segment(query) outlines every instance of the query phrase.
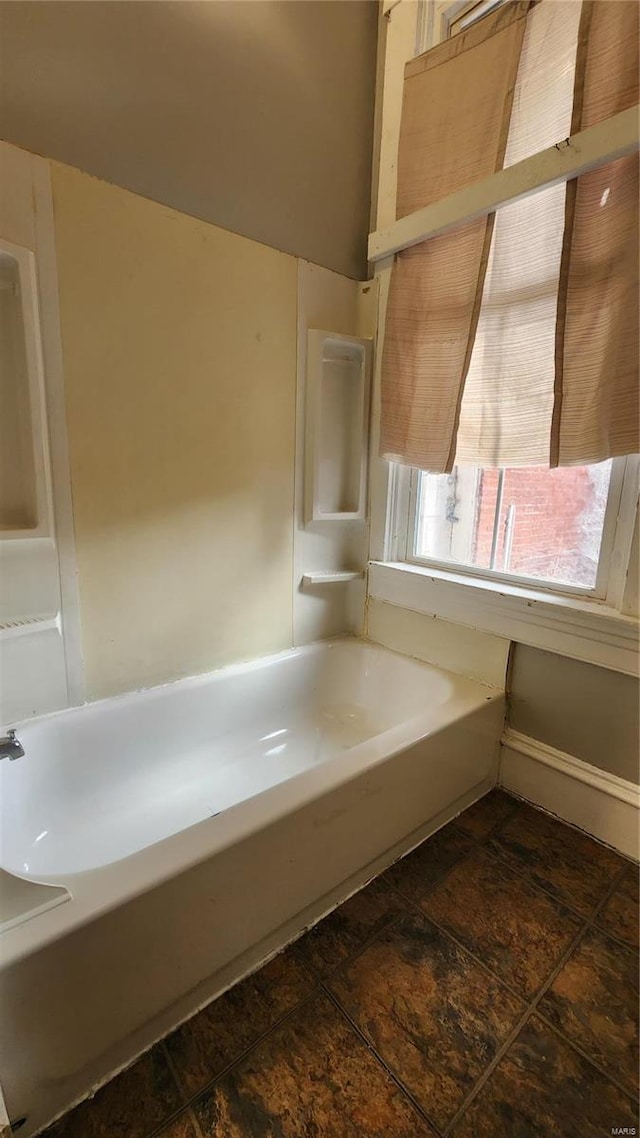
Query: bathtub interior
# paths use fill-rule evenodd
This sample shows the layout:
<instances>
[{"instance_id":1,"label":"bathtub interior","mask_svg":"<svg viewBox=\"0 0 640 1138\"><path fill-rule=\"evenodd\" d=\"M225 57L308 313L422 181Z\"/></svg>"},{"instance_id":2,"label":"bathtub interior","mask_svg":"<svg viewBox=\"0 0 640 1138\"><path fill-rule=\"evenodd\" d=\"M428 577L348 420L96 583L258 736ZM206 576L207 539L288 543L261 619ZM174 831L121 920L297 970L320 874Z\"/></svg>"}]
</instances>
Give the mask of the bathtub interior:
<instances>
[{"instance_id":1,"label":"bathtub interior","mask_svg":"<svg viewBox=\"0 0 640 1138\"><path fill-rule=\"evenodd\" d=\"M19 732L27 755L0 770L3 799L3 866L19 876L43 880L111 863L200 822L260 793L448 700L454 689L453 679L433 668L356 641L345 640L290 652L281 657L61 713L25 725Z\"/></svg>"}]
</instances>

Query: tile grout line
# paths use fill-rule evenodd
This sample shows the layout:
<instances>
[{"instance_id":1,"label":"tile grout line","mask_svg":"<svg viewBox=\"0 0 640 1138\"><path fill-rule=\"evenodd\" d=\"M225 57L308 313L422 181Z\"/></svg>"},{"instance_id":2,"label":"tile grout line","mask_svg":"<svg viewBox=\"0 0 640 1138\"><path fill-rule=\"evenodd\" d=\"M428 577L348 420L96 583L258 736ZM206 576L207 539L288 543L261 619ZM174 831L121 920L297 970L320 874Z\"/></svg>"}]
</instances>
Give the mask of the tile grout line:
<instances>
[{"instance_id":1,"label":"tile grout line","mask_svg":"<svg viewBox=\"0 0 640 1138\"><path fill-rule=\"evenodd\" d=\"M425 896L434 891L436 887L442 884L449 875L478 849L483 850L487 856L508 870L532 888L539 891L564 908L572 915L582 922L590 922L602 906L602 901L609 901L611 894L611 880L601 895L599 900L591 906L589 914L582 913L570 903L564 900L551 890L530 877L522 870L515 868L504 858L487 846L488 841L499 833L501 827L514 818L517 812L517 808L499 822L495 824L483 838L479 838L455 825L459 815L437 833L441 832L453 825L459 834L474 842L474 847L464 854L431 883L426 889ZM418 906L397 887L384 877L389 871L406 858L402 857L380 875L393 890L407 903L420 911ZM612 879L616 884L616 889L620 882L620 878L628 871L628 864L618 869ZM601 929L617 943L633 950L634 946L603 929ZM420 845L404 857L409 857L422 847ZM558 819L559 825L566 825L570 830L574 828ZM424 846L431 839L425 839ZM580 830L575 831L582 835Z\"/></svg>"},{"instance_id":2,"label":"tile grout line","mask_svg":"<svg viewBox=\"0 0 640 1138\"><path fill-rule=\"evenodd\" d=\"M144 1133L143 1138L161 1138L167 1128L171 1126L184 1115L189 1115L189 1108L183 1105L179 1109L174 1111L169 1115L159 1124L150 1131ZM202 1138L198 1130L196 1138Z\"/></svg>"},{"instance_id":3,"label":"tile grout line","mask_svg":"<svg viewBox=\"0 0 640 1138\"><path fill-rule=\"evenodd\" d=\"M192 1124L196 1138L205 1138L199 1123L197 1116L191 1107L188 1107L186 1113Z\"/></svg>"},{"instance_id":4,"label":"tile grout line","mask_svg":"<svg viewBox=\"0 0 640 1138\"><path fill-rule=\"evenodd\" d=\"M324 975L319 975L310 963L306 965L311 977L315 982L310 992L281 1016L219 1071L213 1078L191 1095L183 1088L182 1082L166 1045L166 1041L172 1032L158 1042L166 1057L173 1077L183 1101L179 1109L174 1111L145 1138L158 1138L164 1128L173 1122L181 1114L192 1109L194 1104L205 1095L211 1092L219 1081L223 1078L255 1048L303 1007L320 994L325 993L324 981L334 976L343 968L348 966L363 953L370 944L404 916L411 915L404 911L396 915L385 926L370 937L351 955ZM187 1019L181 1027L191 1022ZM405 905L405 898L400 898ZM216 998L209 1003L216 1003Z\"/></svg>"},{"instance_id":5,"label":"tile grout line","mask_svg":"<svg viewBox=\"0 0 640 1138\"><path fill-rule=\"evenodd\" d=\"M430 923L444 936L455 944L457 948L472 959L486 973L495 980L522 1004L526 1004L527 997L513 987L492 969L485 961L470 949L451 932L430 915L421 910L417 904L409 902L414 910L411 915L419 917L423 920Z\"/></svg>"},{"instance_id":6,"label":"tile grout line","mask_svg":"<svg viewBox=\"0 0 640 1138\"><path fill-rule=\"evenodd\" d=\"M617 872L614 878L609 883L597 902L591 906L591 912L587 915L580 913L570 905L560 899L537 883L531 881L525 874L514 871L527 885L548 897L583 925L583 932L593 924L594 929L622 948L626 949L630 953L638 953L638 948L603 928L597 923L597 919L620 884L620 876L626 872L624 868ZM387 884L414 913L435 925L437 929L449 938L488 972L515 996L524 1001L526 997L501 976L492 970L491 966L464 943L431 914L424 911L417 902L406 896L398 887L390 882ZM426 888L425 899L460 865L468 858L473 850L469 850L469 854L465 854ZM501 858L497 858L501 865L506 865ZM485 850L492 857L492 850Z\"/></svg>"},{"instance_id":7,"label":"tile grout line","mask_svg":"<svg viewBox=\"0 0 640 1138\"><path fill-rule=\"evenodd\" d=\"M323 985L324 993L342 1017L365 1046L377 1063L392 1080L400 1091L402 1096L408 1100L422 1119L439 1138L443 1135L442 1129L438 1127L426 1111L418 1102L402 1080L387 1063L370 1040L351 1016L331 990Z\"/></svg>"},{"instance_id":8,"label":"tile grout line","mask_svg":"<svg viewBox=\"0 0 640 1138\"><path fill-rule=\"evenodd\" d=\"M488 849L486 844L502 823L498 823L485 838L479 839L457 828L459 833L473 841L474 845L470 850L465 853L430 884L425 891L425 895L430 893L438 886L460 865L478 850L482 850L486 855L511 872L521 880L562 906L581 921L586 921L590 918L559 897L549 889L530 878L525 872L514 867L506 860L492 850ZM409 903L415 905L398 887L387 881L390 886L405 900ZM405 858L401 858L388 869L398 866ZM600 904L599 900L595 905L591 907L591 913ZM511 820L513 814L503 821ZM390 870L385 870L381 876L385 875ZM425 844L430 840L426 839ZM418 846L416 850L422 848Z\"/></svg>"},{"instance_id":9,"label":"tile grout line","mask_svg":"<svg viewBox=\"0 0 640 1138\"><path fill-rule=\"evenodd\" d=\"M389 890L400 900L405 907L403 911L395 914L379 929L366 938L355 950L336 965L321 973L315 970L313 965L307 965L314 973L320 987L329 979L345 968L362 955L367 948L388 930L393 927L404 917L409 915L406 908L408 902L404 897L398 894L392 887L388 886Z\"/></svg>"},{"instance_id":10,"label":"tile grout line","mask_svg":"<svg viewBox=\"0 0 640 1138\"><path fill-rule=\"evenodd\" d=\"M382 1067L387 1071L428 1124L439 1134L443 1133L417 1103L399 1078L388 1066L327 986L331 979L350 966L377 940L396 925L404 917L415 914L433 924L441 934L453 941L460 950L468 955L487 973L522 1003L526 998L507 983L459 940L430 916L424 913L416 903L412 901L386 879L386 875L393 866L400 864L405 858L401 858L371 881L380 880L403 905L405 910L396 914L380 929L368 938L353 952L337 965L327 971L319 972L310 962L302 961L316 983L311 992L277 1020L229 1063L211 1080L191 1096L187 1096L166 1046L166 1038L160 1041L168 1060L172 1074L185 1104L149 1135L149 1138L159 1138L164 1127L185 1111L193 1112L193 1105L202 1097L212 1091L216 1084L271 1034L318 994L324 992L357 1033ZM491 828L483 838L479 838L456 825L458 815L442 829L453 826L458 833L473 842L472 848L442 874L429 886L427 893L432 892L459 865L477 849L482 849L501 864L506 864L499 856L486 848L486 843L516 816L522 804L518 801L512 810ZM588 929L617 887L620 879L627 869L626 864L616 875L607 892L593 910L591 917L586 917L565 904L543 887L529 881L525 874L512 870L516 875L564 907L584 924L567 951L569 955L575 943ZM518 1032L535 1005L545 992L547 985L545 984L532 1004L528 1005L514 1032ZM572 1047L572 1042L542 1015L546 1024L558 1033ZM292 945L314 930L306 930ZM201 1138L201 1132L196 1120L197 1136ZM552 982L556 973L551 974L548 983ZM585 1053L584 1058L597 1065ZM473 1098L480 1083L473 1088ZM447 1131L458 1115L447 1125ZM500 1058L505 1048L504 1044L500 1051ZM558 972L565 961L563 956ZM368 881L362 891L372 883ZM480 1078L484 1082L487 1072ZM490 1070L497 1064L495 1059ZM605 1071L600 1072L608 1078Z\"/></svg>"},{"instance_id":11,"label":"tile grout line","mask_svg":"<svg viewBox=\"0 0 640 1138\"><path fill-rule=\"evenodd\" d=\"M519 806L524 806L565 827L575 833L594 842L599 847L615 855L624 862L627 869L631 867L637 870L640 866L640 862L631 856L624 853L615 846L611 845L574 823L567 821L551 811L528 799L517 797ZM515 797L514 792L504 791L510 797ZM502 790L505 788L497 787Z\"/></svg>"},{"instance_id":12,"label":"tile grout line","mask_svg":"<svg viewBox=\"0 0 640 1138\"><path fill-rule=\"evenodd\" d=\"M570 903L562 899L548 887L534 879L524 870L514 866L497 852L484 845L480 847L486 856L519 879L540 892L562 906L582 921L588 920L588 916L581 912ZM596 907L592 904L591 911ZM610 882L606 886L607 890Z\"/></svg>"},{"instance_id":13,"label":"tile grout line","mask_svg":"<svg viewBox=\"0 0 640 1138\"><path fill-rule=\"evenodd\" d=\"M424 913L416 903L408 902L415 911L415 915L432 924L443 936L451 941L509 993L528 1009L527 997L513 987L452 933L429 914ZM617 1081L595 1060L574 1041L544 1013L536 1008L536 1014L566 1043L576 1050L605 1076L628 1095L634 1093ZM583 937L592 927L599 933L607 937L605 932L589 918L582 918L582 928L576 936ZM615 941L632 953L637 951L627 944ZM594 910L594 922L598 910ZM609 897L603 898L605 904Z\"/></svg>"},{"instance_id":14,"label":"tile grout line","mask_svg":"<svg viewBox=\"0 0 640 1138\"><path fill-rule=\"evenodd\" d=\"M477 849L484 849L488 856L507 868L533 888L549 897L583 923L558 964L524 1012L518 1023L447 1126L444 1131L436 1125L373 1046L327 986L334 977L351 966L372 944L394 927L405 917L416 915L433 925L521 1003L526 999L499 976L479 957L390 882L386 875L414 851L400 858L363 886L361 893L375 881L381 881L404 907L336 966L321 972L303 958L302 964L316 983L308 995L299 1001L229 1062L217 1075L190 1097L184 1089L166 1043L172 1032L158 1041L183 1103L148 1134L147 1138L161 1138L162 1132L184 1114L189 1116L198 1138L203 1138L193 1107L205 1095L255 1048L321 992L328 998L422 1117L438 1135L447 1134L480 1091L582 938L591 927L629 951L635 951L634 946L597 925L596 921L632 864L626 859L589 917L572 908L550 891L514 868L497 854L487 848L487 843L500 833L501 829L515 818L523 805L532 805L523 800L515 800L513 808L480 839L457 824L464 811L442 827L442 832L450 827L473 843L472 847L430 884L425 892L427 896ZM544 1023L628 1097L634 1095L608 1073L543 1014L537 1012ZM313 930L303 930L300 937L283 947L283 951L299 942ZM428 837L416 850L430 841ZM318 926L331 917L330 913Z\"/></svg>"},{"instance_id":15,"label":"tile grout line","mask_svg":"<svg viewBox=\"0 0 640 1138\"><path fill-rule=\"evenodd\" d=\"M520 805L532 805L523 800L516 809L498 823L482 838L477 838L466 831L462 831L489 855L516 875L564 906L582 920L590 919L570 903L563 900L549 888L535 881L522 870L515 867L497 851L488 848L489 841L499 836L503 826L512 821L516 815ZM604 846L585 832L573 827L559 819L540 810L538 812L583 837L588 838L606 850L613 853L625 862L623 870L628 870L628 863L618 851L611 850L609 846ZM595 905L591 907L590 913L599 906L600 900ZM618 869L615 875L616 879L622 870Z\"/></svg>"},{"instance_id":16,"label":"tile grout line","mask_svg":"<svg viewBox=\"0 0 640 1138\"><path fill-rule=\"evenodd\" d=\"M637 1092L627 1087L603 1067L579 1044L573 1040L547 1016L535 1007L534 1012L537 1017L572 1049L576 1051L610 1083L623 1093L627 1097L637 1103ZM586 929L585 933L590 930Z\"/></svg>"},{"instance_id":17,"label":"tile grout line","mask_svg":"<svg viewBox=\"0 0 640 1138\"><path fill-rule=\"evenodd\" d=\"M633 953L637 953L640 951L640 947L615 935L601 925L593 923L597 931L610 940L616 945L623 948Z\"/></svg>"},{"instance_id":18,"label":"tile grout line","mask_svg":"<svg viewBox=\"0 0 640 1138\"><path fill-rule=\"evenodd\" d=\"M204 1138L197 1118L192 1110L188 1101L185 1102L187 1096L179 1076L178 1072L166 1043L167 1036L160 1041L162 1050L173 1078L184 1104L180 1112L176 1117L180 1117L182 1113L186 1114L189 1118L193 1126L196 1138ZM173 1118L169 1123L165 1122L162 1127L152 1133L148 1138L161 1138L163 1130L177 1119Z\"/></svg>"},{"instance_id":19,"label":"tile grout line","mask_svg":"<svg viewBox=\"0 0 640 1138\"><path fill-rule=\"evenodd\" d=\"M191 1096L187 1098L180 1082L180 1088L185 1098L183 1110L187 1107L191 1108L201 1098L212 1091L217 1083L267 1038L297 1013L301 1009L320 994L327 994L324 984L327 979L334 976L343 968L348 966L364 952L379 936L408 913L404 912L398 914L381 929L368 939L352 954L326 974L321 975L316 972L312 965L306 965L315 983L311 991L280 1017L221 1069L219 1073ZM155 1133L148 1137L155 1138Z\"/></svg>"},{"instance_id":20,"label":"tile grout line","mask_svg":"<svg viewBox=\"0 0 640 1138\"><path fill-rule=\"evenodd\" d=\"M538 889L582 920L589 920L591 916L586 916L570 903L562 899L549 888L532 879L526 872L515 867L505 858L495 851L482 845L487 855L512 872L533 887ZM601 904L599 899L590 909L591 914ZM614 876L617 883L620 873L625 871L625 867L621 870L617 870ZM611 880L603 892L608 892Z\"/></svg>"},{"instance_id":21,"label":"tile grout line","mask_svg":"<svg viewBox=\"0 0 640 1138\"><path fill-rule=\"evenodd\" d=\"M484 837L480 838L460 825L458 820L463 817L465 813L484 799L480 798L464 811L454 817L417 845L395 860L373 880L380 878L385 879L389 872L423 848L431 841L439 835L452 828L461 836L472 842L474 846L483 846L500 828L514 817L523 805L519 800L506 816L491 826L488 832ZM446 870L438 882L448 875L458 862L456 862L450 869ZM458 860L463 860L473 851L470 850Z\"/></svg>"},{"instance_id":22,"label":"tile grout line","mask_svg":"<svg viewBox=\"0 0 640 1138\"><path fill-rule=\"evenodd\" d=\"M401 902L406 909L391 918L380 930L368 937L358 948L337 965L327 971L319 972L310 962L302 961L312 978L317 981L311 992L302 1000L297 1003L245 1048L212 1079L190 1097L185 1090L166 1043L170 1033L158 1042L162 1050L183 1103L179 1110L173 1112L149 1134L148 1138L159 1138L163 1129L184 1112L192 1112L192 1105L203 1095L210 1092L223 1077L290 1017L320 992L324 991L339 1008L343 1015L348 1015L325 985L341 971L351 966L375 940L397 924L402 917L416 913L423 919L429 920L443 935L447 936L464 952L468 953L479 965L518 999L522 1001L522 996L492 972L490 968L436 921L425 915L419 907L386 879L386 875L395 865L399 865L408 855L404 855L381 873L363 886L363 891L374 881L382 880L391 893ZM480 838L457 825L458 820L464 813L458 815L445 825L442 830L453 827L457 833L473 843L472 848L435 880L426 891L430 892L440 883L477 848L485 848L486 843L517 815L522 804L518 799L508 814L493 825L484 837ZM311 933L314 929L304 931L298 939L289 943L294 945ZM371 1049L386 1070L388 1066L371 1046ZM194 1115L197 1137L201 1138L200 1128ZM356 1031L361 1034L351 1018L347 1017ZM425 1115L426 1121L433 1127L433 1122ZM416 850L431 839L427 838ZM283 952L291 945L286 945Z\"/></svg>"},{"instance_id":23,"label":"tile grout line","mask_svg":"<svg viewBox=\"0 0 640 1138\"><path fill-rule=\"evenodd\" d=\"M572 940L565 952L535 997L527 1007L524 1013L477 1082L450 1121L444 1133L444 1138L448 1137L455 1126L479 1094L522 1030L529 1018L536 1012L537 1006L552 984L594 922L597 916L617 887L625 871L624 867L619 870L609 888L590 917ZM606 1075L607 1080L617 1086L620 1091L624 1089L610 1075ZM600 1070L589 1057L590 1064ZM629 1093L625 1088L624 1093L628 1097ZM566 1041L573 1047L571 1041Z\"/></svg>"},{"instance_id":24,"label":"tile grout line","mask_svg":"<svg viewBox=\"0 0 640 1138\"><path fill-rule=\"evenodd\" d=\"M513 819L518 810L514 810L504 819L495 825L484 838L480 839L456 826L457 830L474 840L477 846L484 849L488 855L494 858L516 875L566 908L580 920L590 922L592 918L600 915L604 893L596 904L592 906L588 917L571 904L558 897L554 892L537 881L533 881L525 872L516 868L496 851L488 848L487 843L493 838L499 835L502 826ZM591 840L600 847L617 856L624 864L615 874L616 887L610 892L611 881L607 887L606 904L620 884L622 879L633 869L637 872L640 868L636 862L582 830L545 811L522 799L518 804L528 806L575 833ZM597 928L617 944L633 951L638 951L638 946L611 932L598 924ZM452 871L448 869L443 876L437 879L437 885ZM455 825L456 818L447 825Z\"/></svg>"},{"instance_id":25,"label":"tile grout line","mask_svg":"<svg viewBox=\"0 0 640 1138\"><path fill-rule=\"evenodd\" d=\"M205 1138L200 1127L196 1116L191 1107L182 1105L178 1111L175 1111L170 1115L160 1124L151 1131L144 1135L144 1138L162 1138L166 1130L185 1115L191 1122L196 1138Z\"/></svg>"},{"instance_id":26,"label":"tile grout line","mask_svg":"<svg viewBox=\"0 0 640 1138\"><path fill-rule=\"evenodd\" d=\"M453 942L461 952L469 957L486 973L510 994L527 1008L522 1017L527 1018L532 1004L527 1002L527 997L512 986L451 932L430 915L423 912L417 904L407 900L417 917L433 925L445 938ZM612 1076L591 1056L577 1044L545 1014L536 1009L536 1014L568 1045L577 1051L609 1081L613 1082L624 1094L633 1096L634 1092L625 1087ZM600 910L598 905L593 912L593 917L587 918L581 917L582 927L576 935L577 938L584 937L591 927L603 935L607 935L598 925L593 924ZM617 881L610 885L607 896L601 899L605 905L613 891L617 888ZM538 996L542 997L547 981L546 980ZM628 945L622 945L629 951L634 952Z\"/></svg>"},{"instance_id":27,"label":"tile grout line","mask_svg":"<svg viewBox=\"0 0 640 1138\"><path fill-rule=\"evenodd\" d=\"M350 956L322 977L315 973L313 978L318 980L312 990L236 1056L212 1079L192 1095L187 1096L163 1040L161 1042L170 1062L172 1072L183 1097L183 1105L150 1134L147 1138L158 1138L164 1128L182 1113L189 1110L193 1112L194 1105L205 1096L209 1094L221 1080L267 1038L306 1005L320 994L327 996L332 1004L336 1006L342 1016L348 1018L350 1024L381 1064L387 1069L384 1063L359 1030L351 1021L330 991L325 986L325 981L334 976L360 956L376 939L399 921L402 917L411 915L405 911L398 914L381 929L368 939ZM409 1093L401 1085L401 1090L410 1097ZM425 1120L433 1127L433 1123L425 1116ZM399 1082L394 1075L394 1081Z\"/></svg>"},{"instance_id":28,"label":"tile grout line","mask_svg":"<svg viewBox=\"0 0 640 1138\"><path fill-rule=\"evenodd\" d=\"M166 1041L169 1037L169 1034L161 1039L160 1044L164 1056L183 1103L183 1109L187 1104L186 1095L181 1082L177 1069L174 1064L169 1049L166 1045Z\"/></svg>"},{"instance_id":29,"label":"tile grout line","mask_svg":"<svg viewBox=\"0 0 640 1138\"><path fill-rule=\"evenodd\" d=\"M430 922L444 935L452 941L465 953L469 956L486 972L522 1003L526 1003L527 997L496 972L479 956L438 920L429 913L425 912L418 903L408 898L394 885L388 886L398 893L399 897L409 906L413 913ZM585 916L566 906L551 894L544 894L549 896L581 923L582 931L586 931L587 927L597 915L602 904L607 902L618 883L618 874L607 888L607 892L603 894L599 902L593 907L590 916ZM463 855L463 857L433 882L426 890L425 897L429 896L431 892L445 880L469 855ZM523 877L524 882L530 885L535 891L538 887Z\"/></svg>"},{"instance_id":30,"label":"tile grout line","mask_svg":"<svg viewBox=\"0 0 640 1138\"><path fill-rule=\"evenodd\" d=\"M319 982L305 997L290 1009L259 1036L240 1052L229 1062L211 1079L186 1100L185 1106L192 1108L198 1101L211 1092L220 1081L224 1078L257 1047L269 1036L296 1014L302 1008L313 1000L321 992L322 986Z\"/></svg>"}]
</instances>

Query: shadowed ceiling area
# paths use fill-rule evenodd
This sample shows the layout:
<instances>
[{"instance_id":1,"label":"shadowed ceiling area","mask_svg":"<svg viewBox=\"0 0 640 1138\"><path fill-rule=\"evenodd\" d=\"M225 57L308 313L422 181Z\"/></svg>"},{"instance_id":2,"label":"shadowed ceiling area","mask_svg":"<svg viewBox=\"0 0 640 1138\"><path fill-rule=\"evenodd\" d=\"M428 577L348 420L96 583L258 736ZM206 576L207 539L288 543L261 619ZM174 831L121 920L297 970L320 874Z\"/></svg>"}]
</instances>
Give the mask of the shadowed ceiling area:
<instances>
[{"instance_id":1,"label":"shadowed ceiling area","mask_svg":"<svg viewBox=\"0 0 640 1138\"><path fill-rule=\"evenodd\" d=\"M3 138L22 147L59 160L182 211L358 279L365 275L370 195L377 22L377 5L371 0L149 0L145 3L111 0L84 3L35 1L31 3L0 2L0 118Z\"/></svg>"}]
</instances>

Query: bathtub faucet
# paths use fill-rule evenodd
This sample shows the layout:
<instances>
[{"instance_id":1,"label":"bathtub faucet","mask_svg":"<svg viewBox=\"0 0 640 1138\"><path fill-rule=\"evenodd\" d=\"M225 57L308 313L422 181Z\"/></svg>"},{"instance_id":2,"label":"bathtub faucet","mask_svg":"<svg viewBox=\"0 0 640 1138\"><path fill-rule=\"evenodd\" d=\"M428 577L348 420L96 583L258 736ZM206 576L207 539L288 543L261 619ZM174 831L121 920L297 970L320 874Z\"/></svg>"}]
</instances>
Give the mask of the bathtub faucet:
<instances>
[{"instance_id":1,"label":"bathtub faucet","mask_svg":"<svg viewBox=\"0 0 640 1138\"><path fill-rule=\"evenodd\" d=\"M5 737L0 738L0 760L8 757L11 762L25 755L25 751L21 744L17 738L15 730L10 729Z\"/></svg>"}]
</instances>

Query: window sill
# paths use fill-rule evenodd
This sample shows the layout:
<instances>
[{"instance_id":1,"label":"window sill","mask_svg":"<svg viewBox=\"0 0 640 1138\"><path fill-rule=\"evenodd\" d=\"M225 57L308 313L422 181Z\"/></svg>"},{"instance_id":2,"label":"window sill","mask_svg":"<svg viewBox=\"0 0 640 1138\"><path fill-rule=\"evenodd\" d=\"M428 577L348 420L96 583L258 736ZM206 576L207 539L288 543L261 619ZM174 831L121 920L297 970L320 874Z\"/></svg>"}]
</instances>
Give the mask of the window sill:
<instances>
[{"instance_id":1,"label":"window sill","mask_svg":"<svg viewBox=\"0 0 640 1138\"><path fill-rule=\"evenodd\" d=\"M635 676L639 675L639 624L636 618L624 615L596 601L557 595L518 586L469 577L404 562L372 562L369 571L369 594L373 599L471 627L522 643Z\"/></svg>"}]
</instances>

